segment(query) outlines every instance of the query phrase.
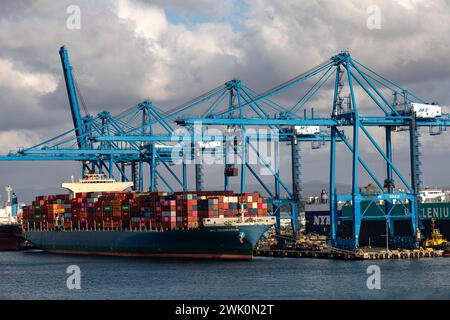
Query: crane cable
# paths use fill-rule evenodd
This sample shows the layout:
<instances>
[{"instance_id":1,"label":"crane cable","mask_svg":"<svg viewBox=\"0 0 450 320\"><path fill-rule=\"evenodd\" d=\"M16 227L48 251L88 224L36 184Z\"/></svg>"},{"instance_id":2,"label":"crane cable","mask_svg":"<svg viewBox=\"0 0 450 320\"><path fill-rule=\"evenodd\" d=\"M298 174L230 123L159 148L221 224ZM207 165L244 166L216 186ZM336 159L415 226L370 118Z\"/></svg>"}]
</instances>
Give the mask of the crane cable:
<instances>
[{"instance_id":1,"label":"crane cable","mask_svg":"<svg viewBox=\"0 0 450 320\"><path fill-rule=\"evenodd\" d=\"M176 113L205 98L206 98L211 95L222 89L224 89L224 85L223 84L209 91L204 93L199 96L184 103L174 108L167 110L168 111L161 110L161 116L165 118L170 116L175 113Z\"/></svg>"},{"instance_id":2,"label":"crane cable","mask_svg":"<svg viewBox=\"0 0 450 320\"><path fill-rule=\"evenodd\" d=\"M325 66L331 62L331 60L328 60L298 75L293 78L278 85L270 89L265 91L255 98L255 100L266 96L284 87L288 86L288 85L297 81L301 79L311 73Z\"/></svg>"},{"instance_id":3,"label":"crane cable","mask_svg":"<svg viewBox=\"0 0 450 320\"><path fill-rule=\"evenodd\" d=\"M77 79L74 73L75 72L71 72L73 73L73 77L76 91L77 94L80 99L81 105L84 112L86 116L90 114L89 113L84 99L81 93L81 91L79 87Z\"/></svg>"}]
</instances>

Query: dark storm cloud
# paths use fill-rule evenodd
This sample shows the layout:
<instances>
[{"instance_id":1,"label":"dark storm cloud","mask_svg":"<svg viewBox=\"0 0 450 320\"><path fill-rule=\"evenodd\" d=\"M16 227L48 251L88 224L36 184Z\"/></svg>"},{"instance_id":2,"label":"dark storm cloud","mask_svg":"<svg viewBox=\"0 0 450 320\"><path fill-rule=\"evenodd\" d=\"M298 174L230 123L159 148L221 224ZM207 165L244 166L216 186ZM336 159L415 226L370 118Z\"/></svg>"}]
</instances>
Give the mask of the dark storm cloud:
<instances>
[{"instance_id":1,"label":"dark storm cloud","mask_svg":"<svg viewBox=\"0 0 450 320\"><path fill-rule=\"evenodd\" d=\"M83 95L90 112L94 114L105 109L114 114L147 98L152 100L162 108L169 109L233 78L237 77L259 91L272 87L322 62L342 50L348 49L360 61L428 100L450 105L448 89L450 82L450 41L450 4L445 0L427 1L398 0L394 1L355 0L351 1L274 1L254 0L246 2L238 1L162 1L158 0L106 1L69 0L59 1L0 1L0 14L0 144L2 148L30 143L29 135L20 138L22 132L34 132L37 138L48 138L57 131L71 128L71 119L58 54L60 45L66 45ZM327 180L327 175L320 168L327 165L327 150L314 153L305 150L305 164L312 169L305 171L304 180ZM67 7L74 4L81 8L81 30L66 29ZM366 25L368 15L365 9L375 3L381 10L381 30L369 30ZM330 91L312 101L315 108L327 114L331 108ZM430 167L424 166L429 180L443 183L446 178ZM7 163L0 163L0 177L20 186L20 181L4 174L8 170ZM292 106L300 90L285 96L283 102ZM424 135L424 153L433 148L430 137ZM361 96L358 101L364 106L369 101ZM405 151L406 144L400 144L399 151ZM439 150L442 157L448 156L445 150ZM449 138L441 137L444 145ZM11 136L18 141L10 142Z\"/></svg>"},{"instance_id":2,"label":"dark storm cloud","mask_svg":"<svg viewBox=\"0 0 450 320\"><path fill-rule=\"evenodd\" d=\"M8 18L9 17L17 17L32 6L33 2L32 0L19 0L15 1L4 1L0 2L0 12L7 13ZM5 18L5 16L2 17Z\"/></svg>"}]
</instances>

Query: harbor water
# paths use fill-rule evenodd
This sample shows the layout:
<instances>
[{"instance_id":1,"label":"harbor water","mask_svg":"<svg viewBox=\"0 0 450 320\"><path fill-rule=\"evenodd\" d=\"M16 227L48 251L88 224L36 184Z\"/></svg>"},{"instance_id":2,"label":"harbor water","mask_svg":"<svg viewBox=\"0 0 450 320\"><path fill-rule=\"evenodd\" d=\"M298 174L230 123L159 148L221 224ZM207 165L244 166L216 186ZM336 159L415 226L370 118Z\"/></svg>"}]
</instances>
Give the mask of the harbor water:
<instances>
[{"instance_id":1,"label":"harbor water","mask_svg":"<svg viewBox=\"0 0 450 320\"><path fill-rule=\"evenodd\" d=\"M368 299L450 299L450 283L448 279L450 258L362 261L347 261L283 258L256 258L252 261L173 260L167 259L138 259L59 255L36 251L0 252L0 299L199 299ZM72 275L66 273L68 266L77 266L81 272L80 279L81 289L67 289L67 279ZM378 265L380 272L380 289L368 289L367 280L371 275L366 272L371 265Z\"/></svg>"}]
</instances>

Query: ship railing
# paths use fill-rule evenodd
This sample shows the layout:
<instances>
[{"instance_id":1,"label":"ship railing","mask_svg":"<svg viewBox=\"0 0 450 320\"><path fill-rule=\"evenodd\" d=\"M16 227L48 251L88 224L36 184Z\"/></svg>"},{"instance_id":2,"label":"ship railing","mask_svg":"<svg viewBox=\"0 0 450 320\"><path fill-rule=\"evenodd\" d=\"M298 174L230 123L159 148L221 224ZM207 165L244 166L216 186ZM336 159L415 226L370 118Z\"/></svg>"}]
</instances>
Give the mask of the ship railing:
<instances>
[{"instance_id":1,"label":"ship railing","mask_svg":"<svg viewBox=\"0 0 450 320\"><path fill-rule=\"evenodd\" d=\"M64 226L60 226L56 225L51 228L49 228L40 224L34 224L32 225L22 226L24 230L28 232L45 231L59 231L64 232L87 231L96 231L103 232L112 231L135 232L161 232L171 230L191 230L198 229L203 226L199 224L193 227L185 227L169 228L165 228L161 226L148 227L144 226L136 227L125 227L121 226L117 227L108 227L104 226L97 228L94 224L94 227L83 227L73 226L69 228L65 228Z\"/></svg>"}]
</instances>

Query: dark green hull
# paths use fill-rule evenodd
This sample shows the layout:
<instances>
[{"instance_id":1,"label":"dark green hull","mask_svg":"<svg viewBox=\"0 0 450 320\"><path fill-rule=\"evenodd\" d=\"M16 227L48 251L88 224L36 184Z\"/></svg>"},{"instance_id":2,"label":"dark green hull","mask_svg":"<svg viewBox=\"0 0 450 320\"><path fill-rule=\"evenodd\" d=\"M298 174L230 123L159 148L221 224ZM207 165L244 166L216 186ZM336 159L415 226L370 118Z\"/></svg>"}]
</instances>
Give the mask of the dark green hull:
<instances>
[{"instance_id":1,"label":"dark green hull","mask_svg":"<svg viewBox=\"0 0 450 320\"><path fill-rule=\"evenodd\" d=\"M446 203L421 203L418 208L419 218L423 220L434 220L438 221L443 220L450 220L450 203L444 202ZM366 217L370 217L374 219L385 220L384 211L384 206L377 207L373 202L368 209L369 202L363 202L361 205ZM396 204L393 209L392 212L393 215L402 215L408 212L407 206ZM351 218L352 216L352 205L342 206L342 217ZM398 220L402 220L400 217Z\"/></svg>"},{"instance_id":2,"label":"dark green hull","mask_svg":"<svg viewBox=\"0 0 450 320\"><path fill-rule=\"evenodd\" d=\"M365 217L370 217L370 221L363 221L361 225L360 239L360 243L365 245L369 244L382 245L386 243L386 221L384 213L385 210L383 206L378 207L372 203L369 208L369 202L362 202L362 211ZM445 239L450 239L450 203L420 203L418 212L423 226L422 234L426 237L431 236L432 226L431 220L435 220L435 228L439 229ZM330 236L330 214L328 208L321 211L306 211L306 233ZM346 238L352 237L352 205L344 205L339 213L343 221L340 221L338 228L341 237ZM411 225L408 220L399 217L394 219L395 235L408 237L412 235ZM406 206L396 204L391 213L396 216L404 215L408 210Z\"/></svg>"},{"instance_id":3,"label":"dark green hull","mask_svg":"<svg viewBox=\"0 0 450 320\"><path fill-rule=\"evenodd\" d=\"M185 258L203 258L252 259L252 252L258 240L271 226L267 225L248 225L246 226L215 226L198 229L184 230L150 231L28 231L24 232L26 238L37 247L50 252L60 253L124 256L172 257Z\"/></svg>"}]
</instances>

